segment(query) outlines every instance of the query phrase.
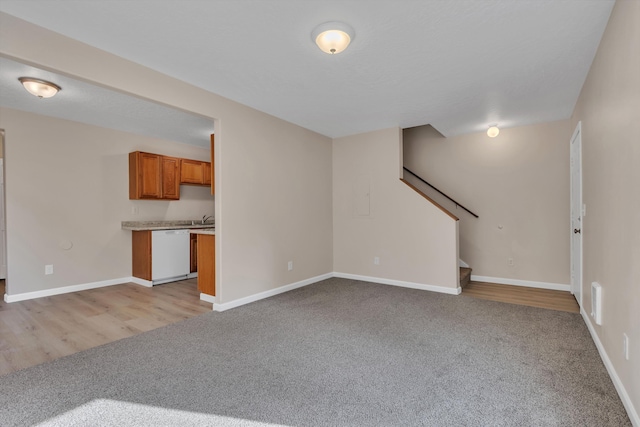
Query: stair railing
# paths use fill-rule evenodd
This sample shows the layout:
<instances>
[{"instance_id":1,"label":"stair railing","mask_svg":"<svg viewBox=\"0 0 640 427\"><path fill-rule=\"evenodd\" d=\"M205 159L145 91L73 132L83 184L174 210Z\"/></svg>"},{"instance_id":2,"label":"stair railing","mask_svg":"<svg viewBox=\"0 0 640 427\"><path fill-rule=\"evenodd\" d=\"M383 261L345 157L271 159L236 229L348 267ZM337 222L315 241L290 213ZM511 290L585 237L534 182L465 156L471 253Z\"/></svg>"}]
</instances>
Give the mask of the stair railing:
<instances>
[{"instance_id":1,"label":"stair railing","mask_svg":"<svg viewBox=\"0 0 640 427\"><path fill-rule=\"evenodd\" d=\"M422 182L427 185L446 198L455 204L456 206L461 208L476 218L479 218L479 216L462 205L425 180L407 168L403 166L403 169L420 180Z\"/></svg>"}]
</instances>

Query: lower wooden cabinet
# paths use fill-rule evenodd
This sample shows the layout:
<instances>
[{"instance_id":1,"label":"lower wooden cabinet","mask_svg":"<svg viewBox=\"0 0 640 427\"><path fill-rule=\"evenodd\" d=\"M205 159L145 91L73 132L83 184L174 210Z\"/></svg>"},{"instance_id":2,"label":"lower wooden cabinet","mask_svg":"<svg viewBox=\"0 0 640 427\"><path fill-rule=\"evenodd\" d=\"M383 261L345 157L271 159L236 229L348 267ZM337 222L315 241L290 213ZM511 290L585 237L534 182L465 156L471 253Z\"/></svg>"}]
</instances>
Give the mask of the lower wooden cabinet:
<instances>
[{"instance_id":1,"label":"lower wooden cabinet","mask_svg":"<svg viewBox=\"0 0 640 427\"><path fill-rule=\"evenodd\" d=\"M215 235L203 234L197 234L197 255L198 277L198 290L202 293L215 296Z\"/></svg>"},{"instance_id":2,"label":"lower wooden cabinet","mask_svg":"<svg viewBox=\"0 0 640 427\"><path fill-rule=\"evenodd\" d=\"M197 234L191 234L190 237L190 272L193 273L197 272L198 268L197 263Z\"/></svg>"},{"instance_id":3,"label":"lower wooden cabinet","mask_svg":"<svg viewBox=\"0 0 640 427\"><path fill-rule=\"evenodd\" d=\"M132 231L132 276L150 281L152 280L152 235L151 231Z\"/></svg>"}]
</instances>

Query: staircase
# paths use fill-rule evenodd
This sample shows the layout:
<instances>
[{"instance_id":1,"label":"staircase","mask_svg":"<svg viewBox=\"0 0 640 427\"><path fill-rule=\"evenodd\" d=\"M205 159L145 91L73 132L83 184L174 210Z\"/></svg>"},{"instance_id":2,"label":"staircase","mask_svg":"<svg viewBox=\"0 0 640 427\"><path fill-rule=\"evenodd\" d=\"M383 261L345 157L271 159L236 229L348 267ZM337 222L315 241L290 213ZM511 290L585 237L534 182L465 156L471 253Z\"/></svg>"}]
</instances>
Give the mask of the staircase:
<instances>
[{"instance_id":1,"label":"staircase","mask_svg":"<svg viewBox=\"0 0 640 427\"><path fill-rule=\"evenodd\" d=\"M461 288L463 288L469 283L472 269L470 268L460 267L460 284Z\"/></svg>"}]
</instances>

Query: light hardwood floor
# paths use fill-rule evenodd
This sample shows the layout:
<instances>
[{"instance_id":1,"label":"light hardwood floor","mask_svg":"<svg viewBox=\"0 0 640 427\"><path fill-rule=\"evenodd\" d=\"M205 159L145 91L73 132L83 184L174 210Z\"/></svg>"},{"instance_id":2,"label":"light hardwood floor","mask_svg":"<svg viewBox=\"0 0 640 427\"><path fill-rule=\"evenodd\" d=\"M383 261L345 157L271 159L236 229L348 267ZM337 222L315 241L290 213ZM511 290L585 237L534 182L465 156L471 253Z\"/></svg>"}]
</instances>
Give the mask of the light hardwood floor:
<instances>
[{"instance_id":1,"label":"light hardwood floor","mask_svg":"<svg viewBox=\"0 0 640 427\"><path fill-rule=\"evenodd\" d=\"M211 311L212 304L200 301L196 278L185 281L170 283L148 288L133 284L125 284L8 304L0 300L0 376L5 374L150 330ZM571 312L579 312L579 308L573 296L569 292L554 291L488 283L470 282L463 290L462 295L472 297L510 303ZM0 295L4 295L4 281L0 281Z\"/></svg>"},{"instance_id":2,"label":"light hardwood floor","mask_svg":"<svg viewBox=\"0 0 640 427\"><path fill-rule=\"evenodd\" d=\"M477 298L488 300L555 310L579 313L579 306L576 300L572 294L568 292L508 285L471 281L468 285L463 288L462 295Z\"/></svg>"},{"instance_id":3,"label":"light hardwood floor","mask_svg":"<svg viewBox=\"0 0 640 427\"><path fill-rule=\"evenodd\" d=\"M196 278L148 288L131 283L7 304L0 301L0 375L35 365L80 351L131 336L211 311L213 304L200 301Z\"/></svg>"}]
</instances>

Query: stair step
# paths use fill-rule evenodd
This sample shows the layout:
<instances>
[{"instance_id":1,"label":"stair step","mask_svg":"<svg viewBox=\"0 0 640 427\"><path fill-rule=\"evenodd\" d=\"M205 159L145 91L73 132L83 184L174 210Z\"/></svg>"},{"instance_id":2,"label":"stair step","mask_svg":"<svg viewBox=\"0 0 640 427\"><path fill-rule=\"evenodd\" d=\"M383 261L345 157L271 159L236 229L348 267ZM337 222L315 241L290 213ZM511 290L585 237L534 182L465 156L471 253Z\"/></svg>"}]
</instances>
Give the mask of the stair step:
<instances>
[{"instance_id":1,"label":"stair step","mask_svg":"<svg viewBox=\"0 0 640 427\"><path fill-rule=\"evenodd\" d=\"M463 288L469 283L472 269L464 267L460 267L460 286Z\"/></svg>"}]
</instances>

